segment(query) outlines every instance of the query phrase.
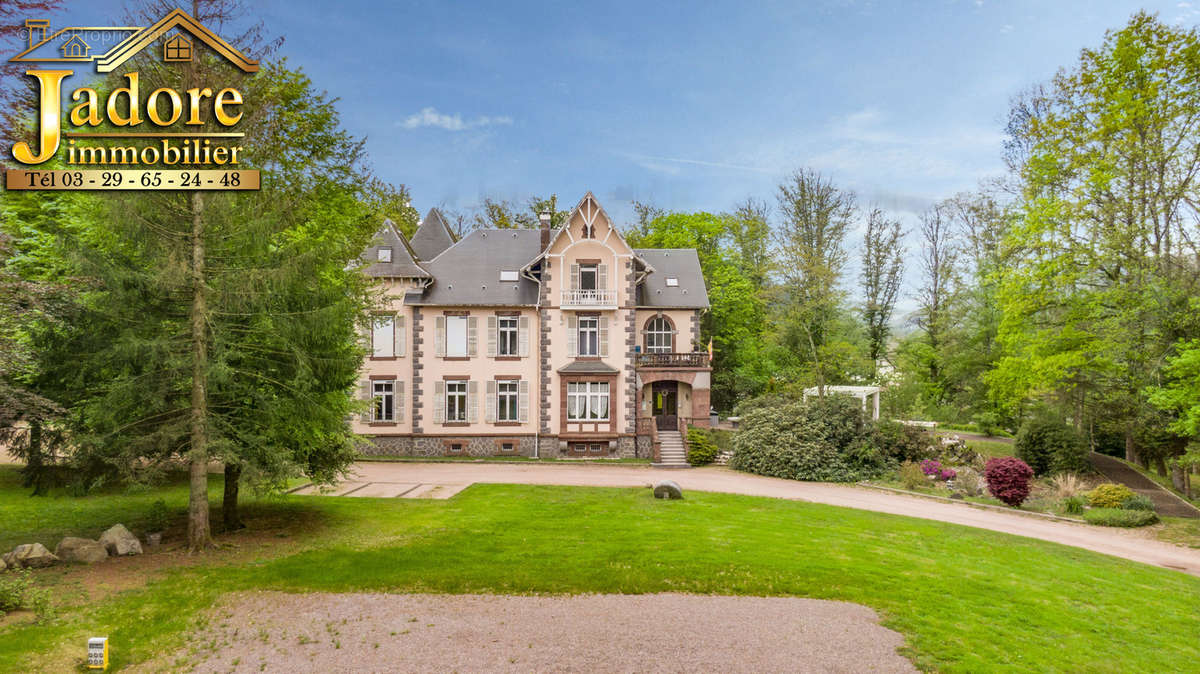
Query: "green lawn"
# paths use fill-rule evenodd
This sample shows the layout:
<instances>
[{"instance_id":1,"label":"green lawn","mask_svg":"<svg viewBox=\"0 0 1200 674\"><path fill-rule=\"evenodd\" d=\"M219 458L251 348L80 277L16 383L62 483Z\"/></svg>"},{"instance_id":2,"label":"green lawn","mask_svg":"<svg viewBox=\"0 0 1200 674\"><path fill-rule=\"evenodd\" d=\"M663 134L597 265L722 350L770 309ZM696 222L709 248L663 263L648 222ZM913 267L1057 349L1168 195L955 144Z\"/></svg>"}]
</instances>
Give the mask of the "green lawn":
<instances>
[{"instance_id":1,"label":"green lawn","mask_svg":"<svg viewBox=\"0 0 1200 674\"><path fill-rule=\"evenodd\" d=\"M56 671L79 655L88 635L108 634L117 666L180 648L185 634L222 593L253 588L304 591L482 592L486 593L671 592L799 596L856 601L881 611L886 625L907 637L906 654L924 669L950 671L1186 671L1200 661L1200 617L1195 610L1200 578L1062 546L947 524L783 500L691 492L685 501L655 501L648 490L478 485L447 501L292 496L252 502L246 512L252 526L288 526L277 534L287 542L258 557L236 559L216 554L212 561L158 572L145 587L123 590L92 606L67 607L50 625L18 624L0 628L0 671L28 670L31 662ZM135 521L149 500L163 495L173 506L183 506L183 489L174 486L155 494L30 499L14 487L10 469L0 468L0 530L7 540L38 538L52 547L60 534L94 534L115 519ZM67 576L54 569L40 578L65 584Z\"/></svg>"}]
</instances>

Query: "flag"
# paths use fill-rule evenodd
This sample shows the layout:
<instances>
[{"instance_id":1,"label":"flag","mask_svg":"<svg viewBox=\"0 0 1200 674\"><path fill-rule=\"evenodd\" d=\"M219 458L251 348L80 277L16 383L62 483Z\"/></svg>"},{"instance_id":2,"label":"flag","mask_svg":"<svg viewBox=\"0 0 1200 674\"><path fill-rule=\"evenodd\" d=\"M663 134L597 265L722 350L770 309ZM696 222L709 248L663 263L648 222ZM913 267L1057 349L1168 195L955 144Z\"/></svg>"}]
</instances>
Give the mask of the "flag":
<instances>
[{"instance_id":1,"label":"flag","mask_svg":"<svg viewBox=\"0 0 1200 674\"><path fill-rule=\"evenodd\" d=\"M708 355L708 360L711 364L714 358L714 354L713 341L711 337L710 338L707 349Z\"/></svg>"}]
</instances>

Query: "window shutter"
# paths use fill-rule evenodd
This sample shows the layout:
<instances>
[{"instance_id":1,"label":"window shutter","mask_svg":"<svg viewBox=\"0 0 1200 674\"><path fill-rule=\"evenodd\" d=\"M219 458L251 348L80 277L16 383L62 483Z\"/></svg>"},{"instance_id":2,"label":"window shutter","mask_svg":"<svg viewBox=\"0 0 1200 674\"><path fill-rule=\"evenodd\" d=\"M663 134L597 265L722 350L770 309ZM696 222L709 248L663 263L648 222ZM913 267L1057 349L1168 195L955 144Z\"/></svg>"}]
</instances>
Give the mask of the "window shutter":
<instances>
[{"instance_id":1,"label":"window shutter","mask_svg":"<svg viewBox=\"0 0 1200 674\"><path fill-rule=\"evenodd\" d=\"M468 423L478 423L479 408L478 401L478 382L474 380L468 381Z\"/></svg>"},{"instance_id":2,"label":"window shutter","mask_svg":"<svg viewBox=\"0 0 1200 674\"><path fill-rule=\"evenodd\" d=\"M472 357L476 356L477 350L477 317L471 316L468 319L468 348L467 353L468 357Z\"/></svg>"},{"instance_id":3,"label":"window shutter","mask_svg":"<svg viewBox=\"0 0 1200 674\"><path fill-rule=\"evenodd\" d=\"M518 333L518 355L521 357L527 357L529 354L529 326L530 322L528 316L523 316L519 318Z\"/></svg>"},{"instance_id":4,"label":"window shutter","mask_svg":"<svg viewBox=\"0 0 1200 674\"><path fill-rule=\"evenodd\" d=\"M599 347L599 357L608 357L608 316L601 316L598 321L599 325L598 335Z\"/></svg>"},{"instance_id":5,"label":"window shutter","mask_svg":"<svg viewBox=\"0 0 1200 674\"><path fill-rule=\"evenodd\" d=\"M404 382L400 381L396 381L394 387L394 417L396 422L404 422L405 400L404 389Z\"/></svg>"},{"instance_id":6,"label":"window shutter","mask_svg":"<svg viewBox=\"0 0 1200 674\"><path fill-rule=\"evenodd\" d=\"M365 423L370 423L373 418L373 412L374 408L372 383L368 378L360 381L360 394L362 399L368 401L368 406L361 415L361 421Z\"/></svg>"},{"instance_id":7,"label":"window shutter","mask_svg":"<svg viewBox=\"0 0 1200 674\"><path fill-rule=\"evenodd\" d=\"M435 381L435 388L434 411L434 424L443 424L445 421L445 405L446 387L444 381Z\"/></svg>"},{"instance_id":8,"label":"window shutter","mask_svg":"<svg viewBox=\"0 0 1200 674\"><path fill-rule=\"evenodd\" d=\"M522 423L528 423L529 403L529 381L522 379L519 383L518 405L519 409L519 421Z\"/></svg>"},{"instance_id":9,"label":"window shutter","mask_svg":"<svg viewBox=\"0 0 1200 674\"><path fill-rule=\"evenodd\" d=\"M488 334L487 357L495 357L497 354L497 345L498 317L494 316L488 316L488 326L487 328Z\"/></svg>"},{"instance_id":10,"label":"window shutter","mask_svg":"<svg viewBox=\"0 0 1200 674\"><path fill-rule=\"evenodd\" d=\"M568 356L573 358L577 356L577 343L578 337L577 318L573 315L569 315L567 319L567 342Z\"/></svg>"},{"instance_id":11,"label":"window shutter","mask_svg":"<svg viewBox=\"0 0 1200 674\"><path fill-rule=\"evenodd\" d=\"M607 265L603 264L597 264L597 288L600 290L608 289L607 278Z\"/></svg>"},{"instance_id":12,"label":"window shutter","mask_svg":"<svg viewBox=\"0 0 1200 674\"><path fill-rule=\"evenodd\" d=\"M394 322L395 338L395 355L398 357L404 357L406 354L406 319L404 315L397 315Z\"/></svg>"},{"instance_id":13,"label":"window shutter","mask_svg":"<svg viewBox=\"0 0 1200 674\"><path fill-rule=\"evenodd\" d=\"M580 287L580 264L571 264L571 276L570 280L571 286L570 290L578 290Z\"/></svg>"},{"instance_id":14,"label":"window shutter","mask_svg":"<svg viewBox=\"0 0 1200 674\"><path fill-rule=\"evenodd\" d=\"M497 418L497 384L495 380L490 380L486 382L485 421L490 424L496 422Z\"/></svg>"},{"instance_id":15,"label":"window shutter","mask_svg":"<svg viewBox=\"0 0 1200 674\"><path fill-rule=\"evenodd\" d=\"M435 319L435 357L444 357L446 352L446 321L444 316L437 316Z\"/></svg>"}]
</instances>

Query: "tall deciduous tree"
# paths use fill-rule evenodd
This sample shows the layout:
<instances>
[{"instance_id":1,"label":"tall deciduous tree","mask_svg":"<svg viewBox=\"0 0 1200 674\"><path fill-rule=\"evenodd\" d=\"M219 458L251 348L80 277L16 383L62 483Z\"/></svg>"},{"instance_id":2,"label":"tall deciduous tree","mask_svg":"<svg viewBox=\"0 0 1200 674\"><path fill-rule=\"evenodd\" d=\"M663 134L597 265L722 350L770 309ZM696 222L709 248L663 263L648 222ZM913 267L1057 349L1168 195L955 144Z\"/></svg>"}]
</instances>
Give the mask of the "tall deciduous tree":
<instances>
[{"instance_id":1,"label":"tall deciduous tree","mask_svg":"<svg viewBox=\"0 0 1200 674\"><path fill-rule=\"evenodd\" d=\"M899 294L904 272L904 255L903 234L899 220L889 218L879 208L873 208L868 214L866 231L863 239L861 281L864 298L862 317L867 333L868 357L871 363L872 375L877 377L877 363L886 356L893 312Z\"/></svg>"},{"instance_id":2,"label":"tall deciduous tree","mask_svg":"<svg viewBox=\"0 0 1200 674\"><path fill-rule=\"evenodd\" d=\"M919 228L921 239L920 270L922 282L917 294L918 306L915 321L922 334L925 348L924 363L927 392L931 403L940 404L945 397L944 361L952 325L952 308L956 290L956 259L957 253L945 204L940 203L932 206L922 214Z\"/></svg>"}]
</instances>

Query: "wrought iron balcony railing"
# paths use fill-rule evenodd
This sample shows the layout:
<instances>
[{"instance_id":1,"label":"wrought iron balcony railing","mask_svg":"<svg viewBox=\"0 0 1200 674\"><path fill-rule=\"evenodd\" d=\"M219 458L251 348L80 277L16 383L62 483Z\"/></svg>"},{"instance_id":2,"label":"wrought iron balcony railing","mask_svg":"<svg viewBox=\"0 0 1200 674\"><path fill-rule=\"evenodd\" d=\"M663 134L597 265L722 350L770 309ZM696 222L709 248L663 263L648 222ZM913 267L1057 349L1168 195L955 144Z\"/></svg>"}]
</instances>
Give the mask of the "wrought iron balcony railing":
<instances>
[{"instance_id":1,"label":"wrought iron balcony railing","mask_svg":"<svg viewBox=\"0 0 1200 674\"><path fill-rule=\"evenodd\" d=\"M685 368L701 368L709 366L708 355L706 351L686 353L666 353L662 352L652 353L643 353L638 355L637 362L638 367L661 367L670 368L674 367Z\"/></svg>"}]
</instances>

